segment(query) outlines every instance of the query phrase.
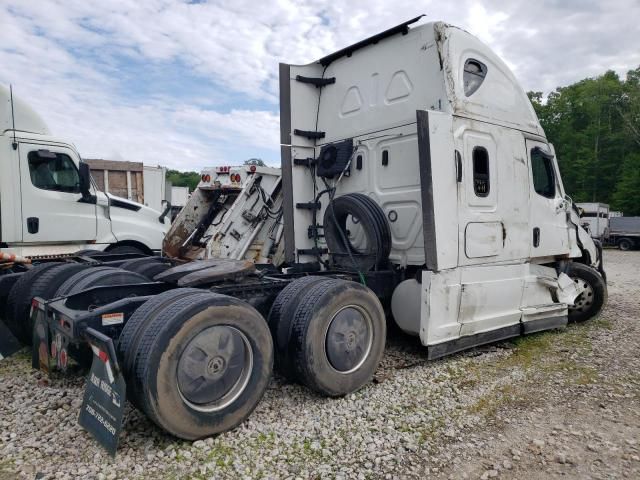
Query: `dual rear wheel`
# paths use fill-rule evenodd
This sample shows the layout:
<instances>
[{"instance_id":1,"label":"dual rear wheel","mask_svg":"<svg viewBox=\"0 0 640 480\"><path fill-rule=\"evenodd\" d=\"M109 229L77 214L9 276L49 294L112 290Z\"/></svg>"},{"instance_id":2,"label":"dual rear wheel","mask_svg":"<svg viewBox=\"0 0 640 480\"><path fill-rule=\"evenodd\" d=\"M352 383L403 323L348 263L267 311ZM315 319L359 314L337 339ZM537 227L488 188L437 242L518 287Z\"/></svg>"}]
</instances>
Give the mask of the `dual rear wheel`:
<instances>
[{"instance_id":1,"label":"dual rear wheel","mask_svg":"<svg viewBox=\"0 0 640 480\"><path fill-rule=\"evenodd\" d=\"M277 296L269 315L269 325L274 339L278 369L288 378L303 384L317 392L329 396L341 396L357 390L371 380L383 355L386 338L386 322L383 308L375 294L368 288L355 282L332 278L310 276L293 281Z\"/></svg>"},{"instance_id":2,"label":"dual rear wheel","mask_svg":"<svg viewBox=\"0 0 640 480\"><path fill-rule=\"evenodd\" d=\"M168 291L149 300L138 309L126 324L118 344L118 348L131 402L159 426L177 437L192 440L216 434L233 428L245 420L260 401L270 381L273 364L273 345L269 330L263 317L250 305L236 298L195 289L183 288Z\"/></svg>"},{"instance_id":3,"label":"dual rear wheel","mask_svg":"<svg viewBox=\"0 0 640 480\"><path fill-rule=\"evenodd\" d=\"M130 401L160 427L178 437L191 440L217 434L235 427L246 419L261 399L271 378L275 352L279 367L289 377L325 395L340 396L358 389L371 379L383 354L386 332L384 313L377 297L367 288L357 283L326 277L306 277L291 282L280 294L273 305L268 324L257 310L239 299L192 288L179 288L162 293L145 302L126 323L117 346Z\"/></svg>"}]
</instances>

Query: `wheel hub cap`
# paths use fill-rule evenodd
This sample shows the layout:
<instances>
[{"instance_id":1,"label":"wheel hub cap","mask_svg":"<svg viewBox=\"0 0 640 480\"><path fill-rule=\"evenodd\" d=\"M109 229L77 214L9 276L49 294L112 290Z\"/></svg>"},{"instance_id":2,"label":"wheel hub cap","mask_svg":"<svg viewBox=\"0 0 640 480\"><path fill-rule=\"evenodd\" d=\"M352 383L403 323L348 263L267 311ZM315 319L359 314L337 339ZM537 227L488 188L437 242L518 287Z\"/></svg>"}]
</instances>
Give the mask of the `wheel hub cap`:
<instances>
[{"instance_id":1,"label":"wheel hub cap","mask_svg":"<svg viewBox=\"0 0 640 480\"><path fill-rule=\"evenodd\" d=\"M590 309L594 301L594 290L592 286L587 282L583 279L574 277L571 279L576 283L578 287L583 289L582 293L575 299L573 306L569 306L569 310L571 311L578 312L576 311L582 312L586 311Z\"/></svg>"},{"instance_id":2,"label":"wheel hub cap","mask_svg":"<svg viewBox=\"0 0 640 480\"><path fill-rule=\"evenodd\" d=\"M359 308L350 306L342 309L335 315L329 324L326 335L325 344L327 358L332 367L339 372L348 373L355 370L361 366L367 358L371 348L373 337L373 330L370 317Z\"/></svg>"},{"instance_id":3,"label":"wheel hub cap","mask_svg":"<svg viewBox=\"0 0 640 480\"><path fill-rule=\"evenodd\" d=\"M210 327L197 334L187 345L183 351L178 364L177 378L179 391L183 399L195 409L208 411L215 410L226 406L238 397L245 387L252 368L252 355L250 345L245 335L236 328L222 325Z\"/></svg>"}]
</instances>

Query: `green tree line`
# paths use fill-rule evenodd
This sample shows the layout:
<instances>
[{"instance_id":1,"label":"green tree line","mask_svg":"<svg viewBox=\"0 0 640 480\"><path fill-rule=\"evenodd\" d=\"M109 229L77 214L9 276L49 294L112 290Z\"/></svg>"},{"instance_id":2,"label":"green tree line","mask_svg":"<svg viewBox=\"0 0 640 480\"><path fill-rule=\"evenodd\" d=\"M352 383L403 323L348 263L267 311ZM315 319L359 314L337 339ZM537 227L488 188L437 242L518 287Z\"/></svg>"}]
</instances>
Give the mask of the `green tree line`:
<instances>
[{"instance_id":1,"label":"green tree line","mask_svg":"<svg viewBox=\"0 0 640 480\"><path fill-rule=\"evenodd\" d=\"M201 175L200 173L192 171L183 172L176 170L167 170L166 177L167 180L170 181L173 186L188 187L190 192L194 191L200 181Z\"/></svg>"},{"instance_id":2,"label":"green tree line","mask_svg":"<svg viewBox=\"0 0 640 480\"><path fill-rule=\"evenodd\" d=\"M625 216L640 215L640 67L628 72L624 81L614 71L609 71L598 77L585 79L565 87L560 87L550 93L545 102L543 92L528 92L529 96L548 138L554 144L566 192L577 202L599 202L608 203L612 210L624 211Z\"/></svg>"}]
</instances>

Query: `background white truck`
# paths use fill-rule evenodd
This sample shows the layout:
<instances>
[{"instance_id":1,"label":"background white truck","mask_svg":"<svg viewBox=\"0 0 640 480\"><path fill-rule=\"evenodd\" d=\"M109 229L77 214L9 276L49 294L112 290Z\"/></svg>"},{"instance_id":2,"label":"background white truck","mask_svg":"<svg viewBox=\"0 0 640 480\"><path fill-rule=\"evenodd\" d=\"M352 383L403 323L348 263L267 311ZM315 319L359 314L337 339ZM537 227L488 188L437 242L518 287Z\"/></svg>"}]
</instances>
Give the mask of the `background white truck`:
<instances>
[{"instance_id":1,"label":"background white truck","mask_svg":"<svg viewBox=\"0 0 640 480\"><path fill-rule=\"evenodd\" d=\"M82 162L79 154L72 144L52 135L43 120L24 102L12 96L9 89L0 85L0 161L3 173L0 177L0 251L30 257L35 256L65 254L84 249L108 250L115 253L150 253L160 250L163 238L169 226L169 219L161 218L161 213L143 205L99 191L91 181L88 166Z\"/></svg>"},{"instance_id":2,"label":"background white truck","mask_svg":"<svg viewBox=\"0 0 640 480\"><path fill-rule=\"evenodd\" d=\"M609 236L609 222L610 212L609 205L607 204L596 202L588 202L586 203L579 203L575 205L582 210L580 217L581 219L581 225L586 226L593 239L594 238L603 241Z\"/></svg>"}]
</instances>

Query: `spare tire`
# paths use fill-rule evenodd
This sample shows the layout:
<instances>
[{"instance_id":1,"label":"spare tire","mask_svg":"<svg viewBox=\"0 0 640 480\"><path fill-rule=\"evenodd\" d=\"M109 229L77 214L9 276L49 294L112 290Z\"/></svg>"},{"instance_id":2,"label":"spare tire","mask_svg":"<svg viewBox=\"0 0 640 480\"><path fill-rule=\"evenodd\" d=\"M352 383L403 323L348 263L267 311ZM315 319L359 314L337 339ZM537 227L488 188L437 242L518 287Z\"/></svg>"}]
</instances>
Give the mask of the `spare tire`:
<instances>
[{"instance_id":1,"label":"spare tire","mask_svg":"<svg viewBox=\"0 0 640 480\"><path fill-rule=\"evenodd\" d=\"M323 222L324 235L329 251L336 266L351 270L366 271L384 266L387 262L391 248L391 232L383 210L375 201L365 195L358 193L352 193L335 198L325 210ZM349 231L348 222L358 224L364 237L364 245L354 245L354 233Z\"/></svg>"}]
</instances>

